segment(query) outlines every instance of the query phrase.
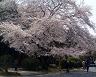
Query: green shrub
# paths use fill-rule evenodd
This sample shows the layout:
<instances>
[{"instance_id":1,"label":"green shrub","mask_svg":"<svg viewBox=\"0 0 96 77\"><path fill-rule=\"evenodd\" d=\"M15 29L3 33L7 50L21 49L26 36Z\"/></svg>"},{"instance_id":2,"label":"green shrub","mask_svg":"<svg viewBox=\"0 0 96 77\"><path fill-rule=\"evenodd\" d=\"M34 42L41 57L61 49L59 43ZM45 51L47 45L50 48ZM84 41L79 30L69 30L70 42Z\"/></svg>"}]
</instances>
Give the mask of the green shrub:
<instances>
[{"instance_id":1,"label":"green shrub","mask_svg":"<svg viewBox=\"0 0 96 77\"><path fill-rule=\"evenodd\" d=\"M78 68L82 66L82 61L78 58L73 57L69 57L68 59L70 63L70 66L74 68Z\"/></svg>"},{"instance_id":2,"label":"green shrub","mask_svg":"<svg viewBox=\"0 0 96 77\"><path fill-rule=\"evenodd\" d=\"M78 68L82 66L82 61L78 58L74 58L76 57L69 56L67 60L69 63L69 67L72 68ZM65 60L66 61L65 59L62 59L61 63L61 67L62 69L66 68Z\"/></svg>"},{"instance_id":3,"label":"green shrub","mask_svg":"<svg viewBox=\"0 0 96 77\"><path fill-rule=\"evenodd\" d=\"M26 70L36 70L34 71L39 70L40 66L40 61L38 59L30 57L26 58L22 61L22 67Z\"/></svg>"},{"instance_id":4,"label":"green shrub","mask_svg":"<svg viewBox=\"0 0 96 77\"><path fill-rule=\"evenodd\" d=\"M4 69L6 73L7 71L8 73L8 69L12 64L13 59L11 55L2 55L0 58L0 67Z\"/></svg>"}]
</instances>

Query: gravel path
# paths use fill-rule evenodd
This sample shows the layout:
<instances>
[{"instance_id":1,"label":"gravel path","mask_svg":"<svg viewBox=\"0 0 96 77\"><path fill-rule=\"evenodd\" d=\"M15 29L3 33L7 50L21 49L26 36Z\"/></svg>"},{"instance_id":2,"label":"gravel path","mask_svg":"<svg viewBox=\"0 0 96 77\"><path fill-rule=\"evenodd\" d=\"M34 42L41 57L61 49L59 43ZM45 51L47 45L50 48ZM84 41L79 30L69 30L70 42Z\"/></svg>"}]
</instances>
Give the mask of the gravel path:
<instances>
[{"instance_id":1,"label":"gravel path","mask_svg":"<svg viewBox=\"0 0 96 77\"><path fill-rule=\"evenodd\" d=\"M36 76L36 77L96 77L96 73L93 72L89 72L87 73L87 72L71 72L71 73L60 73L60 74L41 75L41 76L39 75L39 76ZM35 76L34 77L35 77Z\"/></svg>"},{"instance_id":2,"label":"gravel path","mask_svg":"<svg viewBox=\"0 0 96 77\"><path fill-rule=\"evenodd\" d=\"M41 74L37 72L25 71L18 71L18 73L19 73L23 76L18 76L21 77L96 77L96 68L91 68L90 67L89 72L87 72L83 70L77 70L79 69L69 72L71 73L65 73L64 71L57 73L55 73L51 74L53 73L49 74ZM4 77L5 77L5 76L4 75Z\"/></svg>"},{"instance_id":3,"label":"gravel path","mask_svg":"<svg viewBox=\"0 0 96 77\"><path fill-rule=\"evenodd\" d=\"M33 76L34 77L96 77L96 68L94 67L95 68L91 67L90 66L89 72L86 72L86 69L85 71L83 70L79 70L71 71L70 73L60 72L62 73L51 74L47 74L43 75ZM32 77L32 76L31 75L31 77Z\"/></svg>"}]
</instances>

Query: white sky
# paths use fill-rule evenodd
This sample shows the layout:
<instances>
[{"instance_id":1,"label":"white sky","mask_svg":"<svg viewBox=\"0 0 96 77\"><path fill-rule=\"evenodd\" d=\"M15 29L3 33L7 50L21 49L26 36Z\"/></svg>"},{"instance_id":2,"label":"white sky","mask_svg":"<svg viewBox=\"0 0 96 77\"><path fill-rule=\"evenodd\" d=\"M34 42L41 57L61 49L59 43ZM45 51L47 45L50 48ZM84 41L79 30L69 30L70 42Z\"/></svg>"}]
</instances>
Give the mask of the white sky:
<instances>
[{"instance_id":1,"label":"white sky","mask_svg":"<svg viewBox=\"0 0 96 77\"><path fill-rule=\"evenodd\" d=\"M96 26L96 0L84 0L84 4L90 6L92 10L91 10L92 13L94 15L91 17L91 19L93 21L93 23L95 23L95 26ZM90 31L92 34L96 36L96 33L94 33L91 29ZM82 2L83 0L76 0L77 2L79 2L79 3Z\"/></svg>"},{"instance_id":2,"label":"white sky","mask_svg":"<svg viewBox=\"0 0 96 77\"><path fill-rule=\"evenodd\" d=\"M84 1L84 5L85 4L91 7L92 10L91 11L93 15L91 18L95 24L96 22L96 0L84 0ZM77 0L77 2L79 2L83 1L83 0Z\"/></svg>"}]
</instances>

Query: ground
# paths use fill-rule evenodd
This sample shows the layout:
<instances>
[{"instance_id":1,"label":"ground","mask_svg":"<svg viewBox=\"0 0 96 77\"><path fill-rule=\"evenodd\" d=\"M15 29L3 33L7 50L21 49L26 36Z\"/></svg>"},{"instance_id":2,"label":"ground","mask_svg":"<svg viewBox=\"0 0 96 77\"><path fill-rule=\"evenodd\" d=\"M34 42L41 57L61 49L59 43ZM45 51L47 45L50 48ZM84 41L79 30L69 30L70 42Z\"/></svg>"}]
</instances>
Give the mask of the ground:
<instances>
[{"instance_id":1,"label":"ground","mask_svg":"<svg viewBox=\"0 0 96 77\"><path fill-rule=\"evenodd\" d=\"M93 68L92 66L89 70L89 72L86 72L86 70L78 69L72 70L68 73L67 73L63 71L62 71L58 73L48 73L50 74L45 73L41 73L29 71L18 71L18 74L19 72L22 76L21 77L96 77L96 67ZM3 77L5 77L4 75ZM21 76L17 76L19 77ZM6 77L7 77L7 76L6 75Z\"/></svg>"},{"instance_id":2,"label":"ground","mask_svg":"<svg viewBox=\"0 0 96 77\"><path fill-rule=\"evenodd\" d=\"M69 73L65 73L53 74L45 75L33 76L34 77L96 77L96 73L92 72L87 72L89 73L85 72L73 72Z\"/></svg>"}]
</instances>

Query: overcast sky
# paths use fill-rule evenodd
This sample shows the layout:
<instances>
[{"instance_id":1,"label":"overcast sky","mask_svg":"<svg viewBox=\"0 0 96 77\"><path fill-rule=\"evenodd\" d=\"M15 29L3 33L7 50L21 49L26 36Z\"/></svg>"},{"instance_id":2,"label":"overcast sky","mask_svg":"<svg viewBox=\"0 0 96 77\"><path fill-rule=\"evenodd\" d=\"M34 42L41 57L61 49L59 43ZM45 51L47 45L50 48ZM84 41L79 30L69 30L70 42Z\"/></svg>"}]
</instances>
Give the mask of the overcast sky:
<instances>
[{"instance_id":1,"label":"overcast sky","mask_svg":"<svg viewBox=\"0 0 96 77\"><path fill-rule=\"evenodd\" d=\"M96 0L85 0L84 1L85 4L91 7L92 10L91 11L93 15L91 18L95 24L96 22ZM84 0L77 0L77 2L81 3L80 2Z\"/></svg>"},{"instance_id":2,"label":"overcast sky","mask_svg":"<svg viewBox=\"0 0 96 77\"><path fill-rule=\"evenodd\" d=\"M91 19L95 24L96 27L96 0L85 0L84 1L85 4L91 7L92 10L91 11L93 15L91 18ZM94 35L96 36L96 32L95 34L94 31L90 29L90 32ZM82 1L84 0L82 0L75 0L79 3Z\"/></svg>"},{"instance_id":3,"label":"overcast sky","mask_svg":"<svg viewBox=\"0 0 96 77\"><path fill-rule=\"evenodd\" d=\"M96 0L85 0L85 3L89 5L90 7L91 5L93 15L91 19L94 20L92 21L96 23Z\"/></svg>"},{"instance_id":4,"label":"overcast sky","mask_svg":"<svg viewBox=\"0 0 96 77\"><path fill-rule=\"evenodd\" d=\"M85 4L89 5L92 9L93 16L91 18L92 20L95 24L96 27L96 0L85 0ZM96 36L96 33L93 33L92 31L90 32Z\"/></svg>"}]
</instances>

